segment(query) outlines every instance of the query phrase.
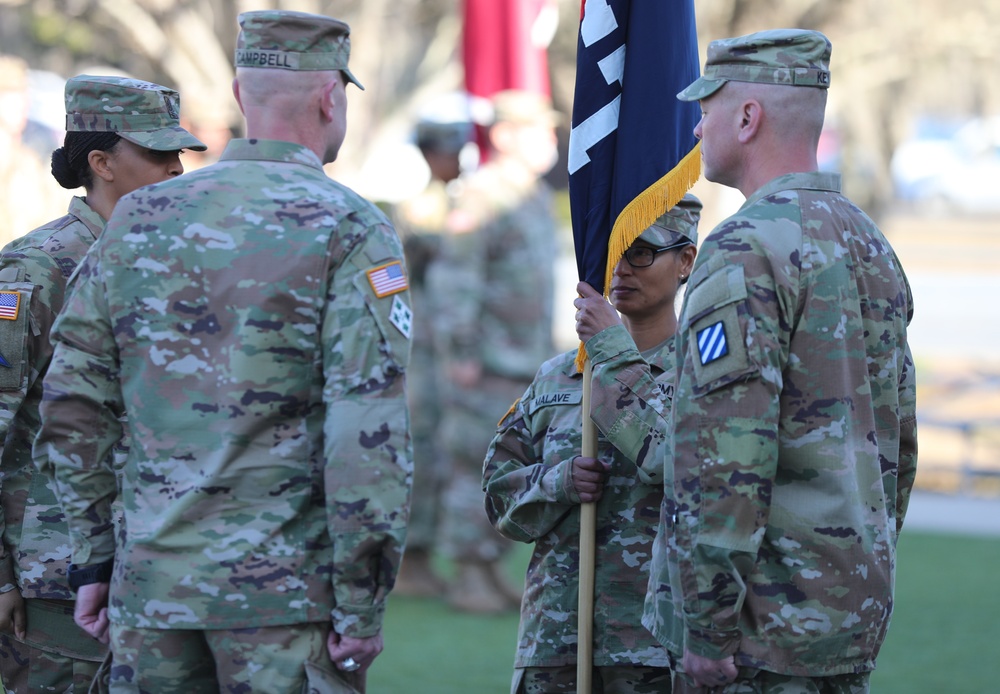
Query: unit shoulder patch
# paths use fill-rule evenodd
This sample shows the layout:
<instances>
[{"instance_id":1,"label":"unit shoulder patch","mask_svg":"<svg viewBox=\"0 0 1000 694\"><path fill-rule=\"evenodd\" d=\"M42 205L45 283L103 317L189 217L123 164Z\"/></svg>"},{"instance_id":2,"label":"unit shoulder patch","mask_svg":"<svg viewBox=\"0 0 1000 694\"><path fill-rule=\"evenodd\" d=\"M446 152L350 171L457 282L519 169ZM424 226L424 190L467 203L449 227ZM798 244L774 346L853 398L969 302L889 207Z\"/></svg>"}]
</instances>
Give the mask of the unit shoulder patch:
<instances>
[{"instance_id":1,"label":"unit shoulder patch","mask_svg":"<svg viewBox=\"0 0 1000 694\"><path fill-rule=\"evenodd\" d=\"M706 365L723 357L729 353L724 322L720 321L698 331L696 335L700 361L702 365Z\"/></svg>"},{"instance_id":2,"label":"unit shoulder patch","mask_svg":"<svg viewBox=\"0 0 1000 694\"><path fill-rule=\"evenodd\" d=\"M408 339L411 339L413 324L413 314L410 308L400 297L396 296L393 300L389 315L389 322L402 334Z\"/></svg>"}]
</instances>

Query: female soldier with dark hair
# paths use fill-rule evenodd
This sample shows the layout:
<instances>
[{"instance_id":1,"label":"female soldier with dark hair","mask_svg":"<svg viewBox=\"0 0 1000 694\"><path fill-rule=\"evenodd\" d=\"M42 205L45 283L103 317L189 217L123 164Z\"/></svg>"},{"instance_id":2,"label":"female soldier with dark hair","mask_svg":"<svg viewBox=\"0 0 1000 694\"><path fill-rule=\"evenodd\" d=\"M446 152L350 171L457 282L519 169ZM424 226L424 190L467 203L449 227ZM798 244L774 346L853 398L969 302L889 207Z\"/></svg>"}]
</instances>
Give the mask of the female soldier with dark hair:
<instances>
[{"instance_id":1,"label":"female soldier with dark hair","mask_svg":"<svg viewBox=\"0 0 1000 694\"><path fill-rule=\"evenodd\" d=\"M74 579L70 562L71 542L53 482L32 464L32 444L38 428L43 377L53 354L48 332L63 303L69 278L103 228L120 197L138 188L182 174L181 149L205 150L205 146L179 125L179 97L175 91L151 83L126 78L80 75L66 83L67 131L63 146L52 154L52 175L65 189L85 188L85 197L73 197L66 215L9 243L0 254L0 495L2 542L0 546L0 676L7 692L86 691L107 649L75 625L73 617Z\"/></svg>"}]
</instances>

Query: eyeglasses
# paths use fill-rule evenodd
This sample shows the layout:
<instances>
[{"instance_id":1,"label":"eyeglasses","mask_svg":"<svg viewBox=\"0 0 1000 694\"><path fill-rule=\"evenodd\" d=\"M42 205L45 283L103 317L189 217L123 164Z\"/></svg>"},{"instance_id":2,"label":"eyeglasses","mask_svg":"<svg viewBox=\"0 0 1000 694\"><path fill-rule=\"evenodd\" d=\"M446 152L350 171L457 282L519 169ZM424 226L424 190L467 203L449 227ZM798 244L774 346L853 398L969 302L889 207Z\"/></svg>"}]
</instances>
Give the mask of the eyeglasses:
<instances>
[{"instance_id":1,"label":"eyeglasses","mask_svg":"<svg viewBox=\"0 0 1000 694\"><path fill-rule=\"evenodd\" d=\"M681 248L690 245L690 241L685 240L665 247L653 248L646 246L634 246L625 251L624 257L631 266L636 268L647 267L652 265L657 254L664 252Z\"/></svg>"}]
</instances>

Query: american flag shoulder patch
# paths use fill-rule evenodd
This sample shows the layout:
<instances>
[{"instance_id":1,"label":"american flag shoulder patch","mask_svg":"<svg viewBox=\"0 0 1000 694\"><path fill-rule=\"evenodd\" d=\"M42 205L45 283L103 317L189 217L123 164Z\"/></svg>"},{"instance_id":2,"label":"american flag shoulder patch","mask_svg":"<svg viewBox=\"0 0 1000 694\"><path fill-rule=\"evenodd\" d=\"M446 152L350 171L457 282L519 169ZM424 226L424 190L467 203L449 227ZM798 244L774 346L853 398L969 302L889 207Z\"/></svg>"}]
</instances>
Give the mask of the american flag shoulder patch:
<instances>
[{"instance_id":1,"label":"american flag shoulder patch","mask_svg":"<svg viewBox=\"0 0 1000 694\"><path fill-rule=\"evenodd\" d=\"M397 260L377 267L367 271L367 277L377 297L381 298L407 290L409 286L405 271L401 261Z\"/></svg>"},{"instance_id":2,"label":"american flag shoulder patch","mask_svg":"<svg viewBox=\"0 0 1000 694\"><path fill-rule=\"evenodd\" d=\"M19 312L20 297L20 293L16 291L9 291L5 290L0 292L0 319L9 320L16 320Z\"/></svg>"}]
</instances>

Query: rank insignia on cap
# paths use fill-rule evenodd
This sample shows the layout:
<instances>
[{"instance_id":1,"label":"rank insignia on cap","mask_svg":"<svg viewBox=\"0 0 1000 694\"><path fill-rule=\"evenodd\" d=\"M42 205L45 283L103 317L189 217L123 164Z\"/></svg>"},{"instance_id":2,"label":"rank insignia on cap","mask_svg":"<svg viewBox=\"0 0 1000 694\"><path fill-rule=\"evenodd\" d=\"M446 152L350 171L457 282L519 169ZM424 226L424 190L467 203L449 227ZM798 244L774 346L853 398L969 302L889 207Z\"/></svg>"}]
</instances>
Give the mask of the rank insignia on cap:
<instances>
[{"instance_id":1,"label":"rank insignia on cap","mask_svg":"<svg viewBox=\"0 0 1000 694\"><path fill-rule=\"evenodd\" d=\"M702 365L706 365L728 354L728 346L723 323L721 321L697 332L697 337L699 356Z\"/></svg>"},{"instance_id":2,"label":"rank insignia on cap","mask_svg":"<svg viewBox=\"0 0 1000 694\"><path fill-rule=\"evenodd\" d=\"M11 320L17 320L19 310L20 294L16 291L0 291L0 319Z\"/></svg>"},{"instance_id":3,"label":"rank insignia on cap","mask_svg":"<svg viewBox=\"0 0 1000 694\"><path fill-rule=\"evenodd\" d=\"M409 286L401 261L395 261L372 269L367 272L368 279L377 297L381 298L407 290Z\"/></svg>"},{"instance_id":4,"label":"rank insignia on cap","mask_svg":"<svg viewBox=\"0 0 1000 694\"><path fill-rule=\"evenodd\" d=\"M413 315L412 311L400 297L394 297L389 316L390 323L400 331L407 339L411 339L412 329L412 323Z\"/></svg>"}]
</instances>

